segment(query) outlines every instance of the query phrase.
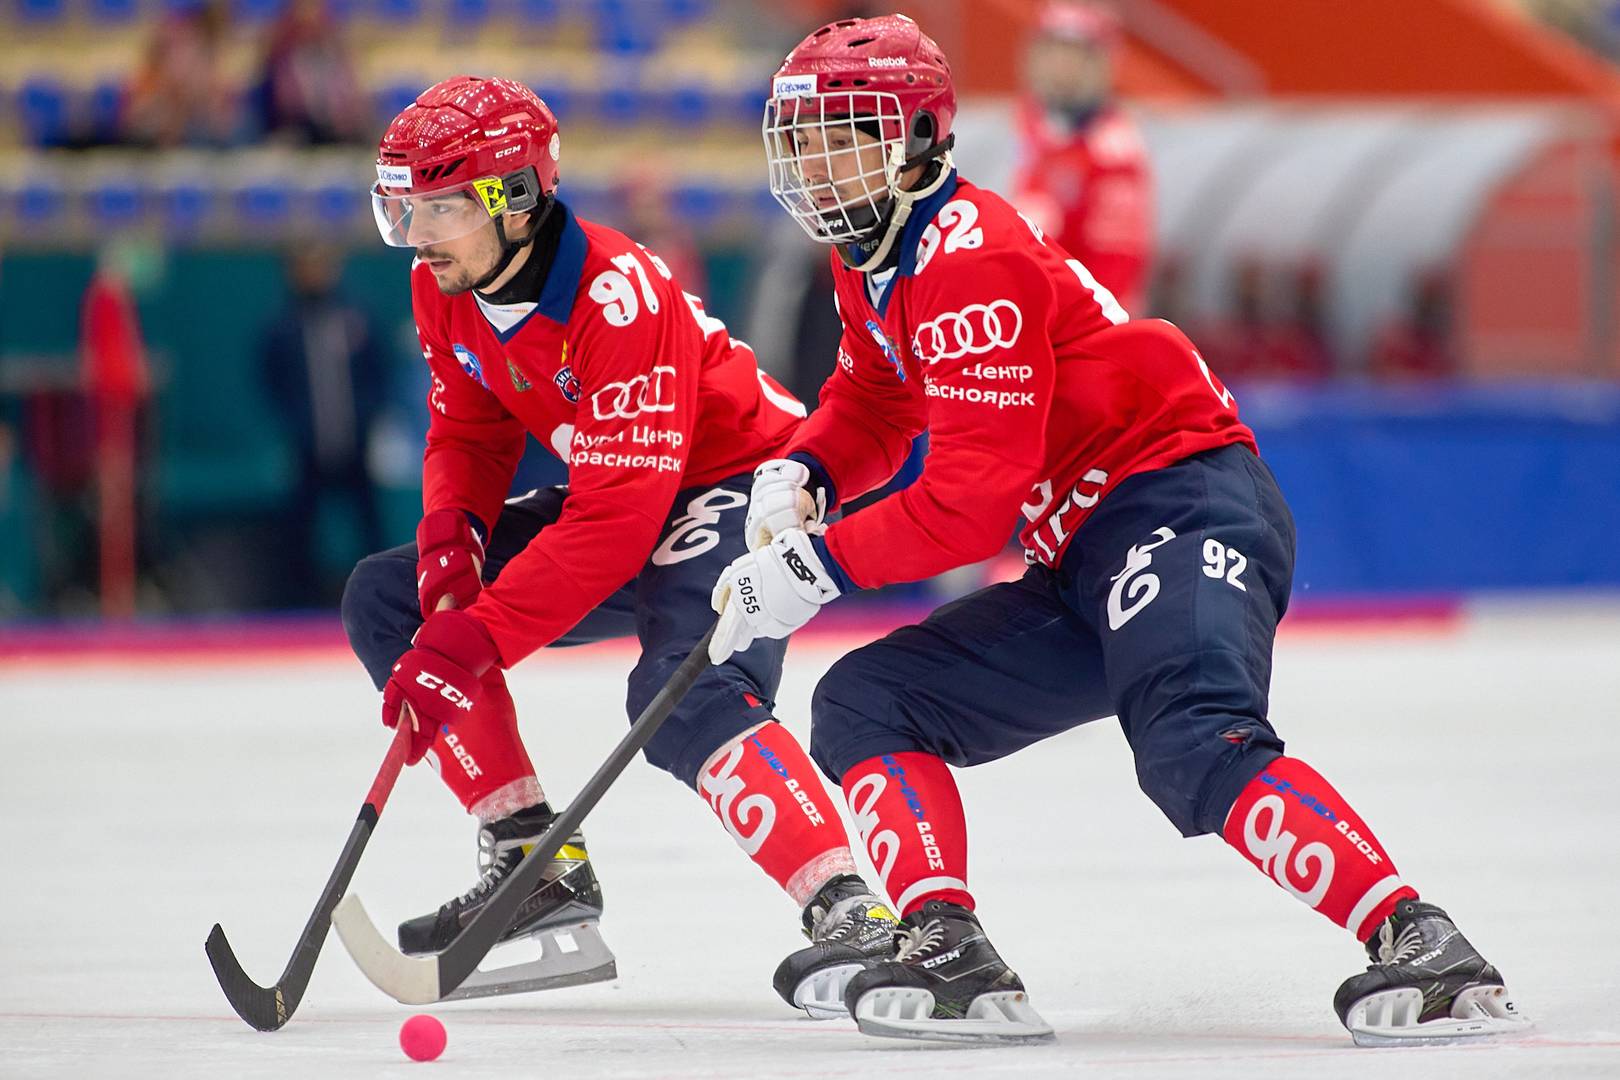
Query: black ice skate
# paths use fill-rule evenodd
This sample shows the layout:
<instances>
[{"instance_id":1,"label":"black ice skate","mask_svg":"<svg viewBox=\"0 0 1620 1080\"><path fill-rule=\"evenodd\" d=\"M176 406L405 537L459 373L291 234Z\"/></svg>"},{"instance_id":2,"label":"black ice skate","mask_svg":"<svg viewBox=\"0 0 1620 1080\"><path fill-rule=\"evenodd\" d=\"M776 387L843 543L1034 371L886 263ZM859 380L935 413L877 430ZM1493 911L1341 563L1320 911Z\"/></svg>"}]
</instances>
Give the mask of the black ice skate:
<instances>
[{"instance_id":1,"label":"black ice skate","mask_svg":"<svg viewBox=\"0 0 1620 1080\"><path fill-rule=\"evenodd\" d=\"M1531 1024L1517 1012L1498 971L1462 936L1446 913L1435 905L1404 899L1365 944L1372 962L1367 971L1344 981L1335 996L1334 1007L1358 1046L1379 1046L1453 1042L1527 1031Z\"/></svg>"},{"instance_id":2,"label":"black ice skate","mask_svg":"<svg viewBox=\"0 0 1620 1080\"><path fill-rule=\"evenodd\" d=\"M602 895L580 833L576 832L543 874L536 888L518 909L513 922L496 946L522 942L505 950L508 954L539 945L540 958L489 971L477 970L446 1000L541 990L615 979L616 961L600 935L598 924L603 908ZM443 950L473 918L556 817L547 803L542 803L479 828L479 881L471 890L441 906L437 912L400 923L398 930L399 949L410 956Z\"/></svg>"},{"instance_id":3,"label":"black ice skate","mask_svg":"<svg viewBox=\"0 0 1620 1080\"><path fill-rule=\"evenodd\" d=\"M845 874L831 879L812 899L803 912L803 929L812 944L789 955L777 968L772 982L776 990L789 1005L804 1009L811 1019L831 1019L848 1015L843 996L849 981L863 970L894 955L893 937L899 925L896 917L859 876Z\"/></svg>"},{"instance_id":4,"label":"black ice skate","mask_svg":"<svg viewBox=\"0 0 1620 1080\"><path fill-rule=\"evenodd\" d=\"M846 991L846 1003L861 1032L878 1036L981 1042L1027 1042L1054 1038L1053 1029L1032 1009L1020 978L1004 963L986 937L974 913L959 905L931 900L901 921L896 937L896 956L853 977Z\"/></svg>"}]
</instances>

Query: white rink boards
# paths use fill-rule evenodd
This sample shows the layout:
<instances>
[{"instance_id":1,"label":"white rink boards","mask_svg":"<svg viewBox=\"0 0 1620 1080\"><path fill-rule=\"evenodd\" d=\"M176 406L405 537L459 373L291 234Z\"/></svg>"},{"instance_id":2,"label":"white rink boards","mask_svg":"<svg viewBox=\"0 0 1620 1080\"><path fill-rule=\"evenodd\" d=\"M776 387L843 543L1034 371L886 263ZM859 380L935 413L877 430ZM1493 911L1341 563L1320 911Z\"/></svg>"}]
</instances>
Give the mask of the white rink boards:
<instances>
[{"instance_id":1,"label":"white rink boards","mask_svg":"<svg viewBox=\"0 0 1620 1080\"><path fill-rule=\"evenodd\" d=\"M432 1009L450 1032L445 1056L427 1068L406 1060L394 1038L409 1010L378 994L330 939L298 1015L278 1034L253 1033L224 1003L201 948L212 922L221 921L248 973L264 984L277 976L341 846L386 743L369 683L351 660L0 665L0 722L11 757L0 792L0 1077L359 1077L414 1076L618 1078L1019 1076L1254 1077L1620 1076L1620 618L1613 608L1479 613L1455 633L1297 633L1278 648L1272 717L1286 738L1360 808L1410 882L1443 907L1503 971L1537 1031L1502 1047L1356 1050L1332 1014L1333 990L1363 963L1358 947L1211 838L1183 842L1138 790L1117 724L1106 720L960 777L970 816L972 877L985 925L1059 1035L1052 1046L966 1049L867 1040L847 1022L811 1023L784 1008L769 988L774 965L799 942L794 907L741 854L695 794L638 762L586 824L607 904L603 933L619 955L617 983ZM609 648L539 656L512 678L526 737L553 799L567 799L620 735L628 650ZM473 883L473 827L426 770L402 776L354 884L381 926L426 911ZM838 651L825 637L795 644L782 697L782 716L803 737L811 686Z\"/></svg>"}]
</instances>

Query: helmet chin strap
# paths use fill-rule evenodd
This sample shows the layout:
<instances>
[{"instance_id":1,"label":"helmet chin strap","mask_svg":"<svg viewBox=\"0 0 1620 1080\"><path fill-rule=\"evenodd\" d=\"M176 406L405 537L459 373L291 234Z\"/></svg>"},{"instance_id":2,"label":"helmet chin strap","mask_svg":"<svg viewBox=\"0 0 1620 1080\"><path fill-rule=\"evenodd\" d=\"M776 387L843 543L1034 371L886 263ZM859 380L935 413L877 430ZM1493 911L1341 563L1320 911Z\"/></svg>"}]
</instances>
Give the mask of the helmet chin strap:
<instances>
[{"instance_id":1,"label":"helmet chin strap","mask_svg":"<svg viewBox=\"0 0 1620 1080\"><path fill-rule=\"evenodd\" d=\"M888 202L888 212L863 239L847 244L839 245L837 249L844 264L857 272L867 272L882 266L889 256L894 244L903 233L915 204L937 192L955 167L950 152L954 136L911 159L898 162L893 168L894 175L922 163L937 160L939 165L932 179L920 188L893 191Z\"/></svg>"},{"instance_id":2,"label":"helmet chin strap","mask_svg":"<svg viewBox=\"0 0 1620 1080\"><path fill-rule=\"evenodd\" d=\"M536 212L531 212L531 223L526 235L516 240L508 239L504 225L504 214L493 220L498 239L502 246L502 256L491 270L471 285L473 291L483 291L507 270L520 251L529 246L534 240L555 206L555 195L548 195L544 206Z\"/></svg>"}]
</instances>

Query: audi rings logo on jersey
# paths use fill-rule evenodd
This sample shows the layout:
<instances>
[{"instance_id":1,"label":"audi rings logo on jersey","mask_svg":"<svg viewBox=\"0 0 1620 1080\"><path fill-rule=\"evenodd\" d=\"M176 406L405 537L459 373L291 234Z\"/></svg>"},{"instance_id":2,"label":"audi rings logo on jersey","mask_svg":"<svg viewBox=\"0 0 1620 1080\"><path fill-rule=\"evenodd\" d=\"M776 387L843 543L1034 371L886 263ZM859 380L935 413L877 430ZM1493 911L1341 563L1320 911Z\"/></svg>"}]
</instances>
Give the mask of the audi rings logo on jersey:
<instances>
[{"instance_id":1,"label":"audi rings logo on jersey","mask_svg":"<svg viewBox=\"0 0 1620 1080\"><path fill-rule=\"evenodd\" d=\"M987 304L971 304L958 311L945 313L919 326L912 339L913 354L921 361L930 364L967 355L977 355L1014 345L1020 336L1023 321L1021 311L1015 303L1006 299L999 299Z\"/></svg>"},{"instance_id":2,"label":"audi rings logo on jersey","mask_svg":"<svg viewBox=\"0 0 1620 1080\"><path fill-rule=\"evenodd\" d=\"M654 367L649 374L636 376L625 382L612 382L593 392L591 399L594 417L599 420L632 419L644 413L671 412L675 409L676 370L673 366L661 365Z\"/></svg>"}]
</instances>

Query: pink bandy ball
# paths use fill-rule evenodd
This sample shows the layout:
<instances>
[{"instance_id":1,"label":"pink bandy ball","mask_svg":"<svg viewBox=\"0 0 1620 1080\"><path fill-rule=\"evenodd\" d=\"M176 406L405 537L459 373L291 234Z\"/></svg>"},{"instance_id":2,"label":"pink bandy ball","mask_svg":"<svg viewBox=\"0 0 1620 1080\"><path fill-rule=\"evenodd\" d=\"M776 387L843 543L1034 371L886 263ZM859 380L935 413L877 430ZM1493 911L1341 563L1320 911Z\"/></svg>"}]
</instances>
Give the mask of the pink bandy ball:
<instances>
[{"instance_id":1,"label":"pink bandy ball","mask_svg":"<svg viewBox=\"0 0 1620 1080\"><path fill-rule=\"evenodd\" d=\"M406 1055L416 1061L430 1061L435 1059L444 1051L447 1041L447 1034L441 1022L431 1015L420 1014L411 1017L402 1024L399 1033L399 1042Z\"/></svg>"}]
</instances>

